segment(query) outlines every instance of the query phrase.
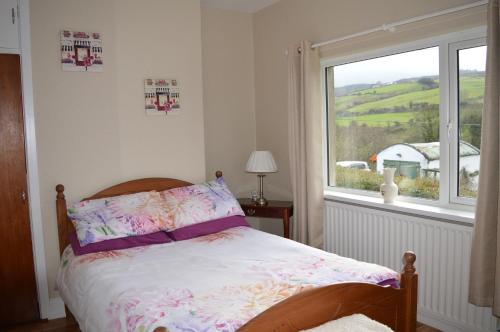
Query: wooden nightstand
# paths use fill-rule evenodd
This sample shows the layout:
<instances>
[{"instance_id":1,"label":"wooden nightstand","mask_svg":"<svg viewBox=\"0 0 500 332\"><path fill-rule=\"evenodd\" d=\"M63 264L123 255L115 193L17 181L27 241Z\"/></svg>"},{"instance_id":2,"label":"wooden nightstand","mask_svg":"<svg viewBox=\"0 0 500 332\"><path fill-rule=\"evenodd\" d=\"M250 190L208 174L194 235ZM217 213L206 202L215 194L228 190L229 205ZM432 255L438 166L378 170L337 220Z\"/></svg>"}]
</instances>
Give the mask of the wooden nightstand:
<instances>
[{"instance_id":1,"label":"wooden nightstand","mask_svg":"<svg viewBox=\"0 0 500 332\"><path fill-rule=\"evenodd\" d=\"M271 218L277 218L282 219L283 223L284 233L284 237L290 238L289 229L289 220L293 215L293 202L289 201L276 201L270 200L266 206L261 206L254 203L251 199L247 198L239 198L238 201L246 216L256 217Z\"/></svg>"}]
</instances>

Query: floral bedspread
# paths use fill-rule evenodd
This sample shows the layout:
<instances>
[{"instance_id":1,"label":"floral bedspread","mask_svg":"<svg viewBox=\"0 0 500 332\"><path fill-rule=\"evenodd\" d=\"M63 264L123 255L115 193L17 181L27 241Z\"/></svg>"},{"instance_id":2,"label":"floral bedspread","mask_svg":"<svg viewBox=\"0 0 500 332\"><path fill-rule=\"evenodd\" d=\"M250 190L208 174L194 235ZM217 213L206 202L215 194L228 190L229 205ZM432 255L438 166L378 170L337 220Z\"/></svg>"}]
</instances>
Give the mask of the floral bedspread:
<instances>
[{"instance_id":1,"label":"floral bedspread","mask_svg":"<svg viewBox=\"0 0 500 332\"><path fill-rule=\"evenodd\" d=\"M208 331L235 331L245 323L274 304L294 294L310 288L345 281L362 281L376 283L397 277L397 273L385 267L361 262L335 255L247 227L238 227L221 232L185 241L78 256L74 256L70 246L64 252L58 274L57 285L63 299L77 319L83 331L152 331L159 326L165 326L170 332L185 331L195 332Z\"/></svg>"}]
</instances>

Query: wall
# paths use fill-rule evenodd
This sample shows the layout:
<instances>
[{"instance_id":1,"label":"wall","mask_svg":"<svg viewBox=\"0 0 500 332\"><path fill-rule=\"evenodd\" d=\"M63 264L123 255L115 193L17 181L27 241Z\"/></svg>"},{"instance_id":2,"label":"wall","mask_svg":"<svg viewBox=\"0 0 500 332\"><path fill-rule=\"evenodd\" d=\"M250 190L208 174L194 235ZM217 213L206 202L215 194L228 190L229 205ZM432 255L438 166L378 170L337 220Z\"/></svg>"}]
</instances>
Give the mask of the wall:
<instances>
[{"instance_id":1,"label":"wall","mask_svg":"<svg viewBox=\"0 0 500 332\"><path fill-rule=\"evenodd\" d=\"M207 179L213 178L215 171L222 170L227 184L237 197L249 197L251 191L257 189L257 176L245 172L246 163L250 154L256 147L256 137L254 95L254 64L252 14L202 7L202 31L203 77L205 132L205 143L206 175ZM259 220L255 218L249 218L249 222L255 227L259 227Z\"/></svg>"},{"instance_id":2,"label":"wall","mask_svg":"<svg viewBox=\"0 0 500 332\"><path fill-rule=\"evenodd\" d=\"M254 98L254 75L252 18L251 14L208 8L202 8L202 32L203 76L205 132L206 177L213 178L216 170L222 170L226 181L236 195L247 195L255 188L256 176L244 172L248 156L256 148L256 136Z\"/></svg>"},{"instance_id":3,"label":"wall","mask_svg":"<svg viewBox=\"0 0 500 332\"><path fill-rule=\"evenodd\" d=\"M423 0L419 1L403 0L365 1L361 0L343 1L317 0L312 1L296 0L283 0L254 14L255 79L257 140L257 149L270 149L277 160L280 172L266 178L269 196L277 198L291 198L288 146L287 106L287 59L285 55L286 48L303 40L322 41L351 34L392 22L472 2L472 0ZM321 49L322 58L351 54L370 49L376 49L392 44L396 44L434 35L468 28L485 23L484 7L461 13L426 21L420 24L415 24L399 29L394 33L379 33L351 40Z\"/></svg>"},{"instance_id":4,"label":"wall","mask_svg":"<svg viewBox=\"0 0 500 332\"><path fill-rule=\"evenodd\" d=\"M54 283L59 258L55 209L55 184L65 184L67 201L73 202L104 187L133 178L154 176L175 177L195 182L205 180L205 170L201 50L201 20L199 0L150 0L141 2L132 0L89 0L85 1L46 0L31 2L31 21L34 94L42 211L49 286L51 296L55 296ZM62 72L59 60L59 33L60 29L70 29L101 32L103 37L104 59L104 73ZM147 117L143 108L143 80L148 77L177 78L181 85L182 114L166 117Z\"/></svg>"}]
</instances>

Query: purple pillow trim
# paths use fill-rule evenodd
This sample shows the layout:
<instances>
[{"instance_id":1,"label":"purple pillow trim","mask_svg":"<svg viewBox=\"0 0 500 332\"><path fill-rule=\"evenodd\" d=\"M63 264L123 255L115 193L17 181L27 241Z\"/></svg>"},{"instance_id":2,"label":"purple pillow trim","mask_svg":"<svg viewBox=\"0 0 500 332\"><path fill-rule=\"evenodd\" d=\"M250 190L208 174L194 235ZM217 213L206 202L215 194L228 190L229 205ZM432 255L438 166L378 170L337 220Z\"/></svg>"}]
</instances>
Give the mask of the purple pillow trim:
<instances>
[{"instance_id":1,"label":"purple pillow trim","mask_svg":"<svg viewBox=\"0 0 500 332\"><path fill-rule=\"evenodd\" d=\"M389 286L393 288L400 288L400 284L398 280L394 278L390 278L392 279L387 279L382 281L378 283L377 284L377 285L382 286Z\"/></svg>"},{"instance_id":2,"label":"purple pillow trim","mask_svg":"<svg viewBox=\"0 0 500 332\"><path fill-rule=\"evenodd\" d=\"M187 240L193 238L201 236L219 232L227 229L235 227L242 226L251 227L247 222L243 216L230 216L205 222L187 226L183 227L167 233L169 237L175 241Z\"/></svg>"},{"instance_id":3,"label":"purple pillow trim","mask_svg":"<svg viewBox=\"0 0 500 332\"><path fill-rule=\"evenodd\" d=\"M164 231L157 232L143 235L106 240L81 246L77 237L76 232L71 232L68 237L72 248L75 255L78 256L91 253L114 250L118 250L142 246L172 242L172 240Z\"/></svg>"}]
</instances>

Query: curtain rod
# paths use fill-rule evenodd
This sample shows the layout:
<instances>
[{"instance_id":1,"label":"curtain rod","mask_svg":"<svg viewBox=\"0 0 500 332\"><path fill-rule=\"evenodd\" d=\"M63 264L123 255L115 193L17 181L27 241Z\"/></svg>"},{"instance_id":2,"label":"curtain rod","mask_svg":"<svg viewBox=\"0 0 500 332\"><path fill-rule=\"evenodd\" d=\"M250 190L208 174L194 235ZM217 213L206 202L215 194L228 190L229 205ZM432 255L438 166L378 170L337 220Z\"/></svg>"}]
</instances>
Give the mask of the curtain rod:
<instances>
[{"instance_id":1,"label":"curtain rod","mask_svg":"<svg viewBox=\"0 0 500 332\"><path fill-rule=\"evenodd\" d=\"M345 36L314 44L310 47L316 48L331 44L350 39L374 33L380 31L387 31L394 32L396 27L404 25L421 21L427 19L445 15L472 8L473 8L488 4L488 0L483 0L464 5L443 10L436 12L399 21L388 24L384 24L378 27Z\"/></svg>"}]
</instances>

